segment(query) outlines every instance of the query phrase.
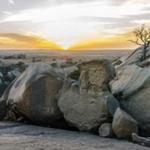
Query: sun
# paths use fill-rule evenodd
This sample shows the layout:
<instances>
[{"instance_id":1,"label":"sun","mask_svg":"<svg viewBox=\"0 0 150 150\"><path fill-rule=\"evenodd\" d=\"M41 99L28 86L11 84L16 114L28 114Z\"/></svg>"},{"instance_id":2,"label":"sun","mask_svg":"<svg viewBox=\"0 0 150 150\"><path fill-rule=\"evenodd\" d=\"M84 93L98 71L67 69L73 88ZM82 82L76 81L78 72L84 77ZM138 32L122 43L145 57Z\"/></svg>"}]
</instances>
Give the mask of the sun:
<instances>
[{"instance_id":1,"label":"sun","mask_svg":"<svg viewBox=\"0 0 150 150\"><path fill-rule=\"evenodd\" d=\"M63 46L63 50L65 51L68 51L68 49L69 51L68 46Z\"/></svg>"}]
</instances>

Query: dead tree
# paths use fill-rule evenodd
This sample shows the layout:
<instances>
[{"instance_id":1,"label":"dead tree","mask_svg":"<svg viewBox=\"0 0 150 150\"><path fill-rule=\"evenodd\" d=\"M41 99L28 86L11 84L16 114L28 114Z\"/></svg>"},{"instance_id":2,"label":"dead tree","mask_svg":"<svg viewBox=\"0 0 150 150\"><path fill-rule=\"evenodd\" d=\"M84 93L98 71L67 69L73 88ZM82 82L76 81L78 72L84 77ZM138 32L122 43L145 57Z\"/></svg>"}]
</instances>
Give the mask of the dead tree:
<instances>
[{"instance_id":1,"label":"dead tree","mask_svg":"<svg viewBox=\"0 0 150 150\"><path fill-rule=\"evenodd\" d=\"M137 45L141 46L142 48L142 55L140 59L140 61L144 61L147 57L147 53L149 49L148 48L150 45L150 27L145 27L147 26L143 25L139 27L134 30L133 33L135 37L135 40L130 40L131 42L136 44ZM134 53L137 51L133 52Z\"/></svg>"}]
</instances>

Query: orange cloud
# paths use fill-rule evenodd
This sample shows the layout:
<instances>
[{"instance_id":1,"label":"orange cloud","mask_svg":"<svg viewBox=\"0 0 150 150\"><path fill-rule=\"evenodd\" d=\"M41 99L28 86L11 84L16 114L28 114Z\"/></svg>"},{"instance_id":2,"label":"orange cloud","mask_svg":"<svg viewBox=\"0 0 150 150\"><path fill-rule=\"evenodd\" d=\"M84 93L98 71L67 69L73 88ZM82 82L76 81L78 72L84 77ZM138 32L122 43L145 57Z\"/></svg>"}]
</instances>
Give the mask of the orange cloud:
<instances>
[{"instance_id":1,"label":"orange cloud","mask_svg":"<svg viewBox=\"0 0 150 150\"><path fill-rule=\"evenodd\" d=\"M129 33L122 34L107 38L101 38L93 39L82 41L73 45L68 48L68 50L89 50L94 49L98 50L103 49L118 49L135 48L136 45L135 45L128 40L130 40L134 38L131 32Z\"/></svg>"},{"instance_id":2,"label":"orange cloud","mask_svg":"<svg viewBox=\"0 0 150 150\"><path fill-rule=\"evenodd\" d=\"M38 36L31 36L15 33L0 33L0 48L40 48L44 49L44 48L55 50L63 50L63 48L59 45L51 41L49 41L45 39Z\"/></svg>"}]
</instances>

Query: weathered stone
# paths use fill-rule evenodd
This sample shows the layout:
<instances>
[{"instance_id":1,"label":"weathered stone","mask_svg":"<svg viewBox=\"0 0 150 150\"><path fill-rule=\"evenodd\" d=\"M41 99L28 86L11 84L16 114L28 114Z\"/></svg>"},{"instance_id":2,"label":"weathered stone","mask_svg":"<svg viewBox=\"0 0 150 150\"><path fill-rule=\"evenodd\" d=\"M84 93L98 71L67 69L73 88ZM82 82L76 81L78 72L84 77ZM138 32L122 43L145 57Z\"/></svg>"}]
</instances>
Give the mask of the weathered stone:
<instances>
[{"instance_id":1,"label":"weathered stone","mask_svg":"<svg viewBox=\"0 0 150 150\"><path fill-rule=\"evenodd\" d=\"M114 77L113 66L108 62L104 60L100 61L93 61L85 63L79 65L80 75L80 82L70 82L65 85L64 85L63 89L61 93L62 93L58 102L59 107L63 114L65 119L73 126L77 128L82 131L88 131L97 130L97 129L102 123L110 121L110 115L107 108L107 95L110 94L108 90L108 81L109 81Z\"/></svg>"},{"instance_id":2,"label":"weathered stone","mask_svg":"<svg viewBox=\"0 0 150 150\"><path fill-rule=\"evenodd\" d=\"M111 82L111 89L112 93L118 97L119 100L120 98L120 104L123 109L127 112L134 118L135 118L139 125L141 133L144 135L150 136L150 92L150 69L148 68L141 68L135 65L131 65L126 68L118 78L119 79L115 81L115 80Z\"/></svg>"},{"instance_id":3,"label":"weathered stone","mask_svg":"<svg viewBox=\"0 0 150 150\"><path fill-rule=\"evenodd\" d=\"M138 133L138 126L136 120L134 119L128 114L119 108L118 108L115 113L114 116L112 126L113 131L118 138L121 138L130 139L132 135L132 133Z\"/></svg>"},{"instance_id":4,"label":"weathered stone","mask_svg":"<svg viewBox=\"0 0 150 150\"><path fill-rule=\"evenodd\" d=\"M109 81L111 81L115 76L115 70L113 66L109 61L105 60L100 60L98 61L94 60L96 61L85 62L78 65L78 66L80 70L80 89L85 90L93 90L97 92L100 90L100 91L104 90L102 91L108 90L108 85Z\"/></svg>"},{"instance_id":5,"label":"weathered stone","mask_svg":"<svg viewBox=\"0 0 150 150\"><path fill-rule=\"evenodd\" d=\"M52 68L47 64L39 63L30 66L14 83L10 89L7 99L8 106L16 112L26 117L33 122L36 123L52 124L56 121L62 118L62 115L57 105L57 99L60 88L61 90L62 84L62 80L60 76L54 72Z\"/></svg>"},{"instance_id":6,"label":"weathered stone","mask_svg":"<svg viewBox=\"0 0 150 150\"><path fill-rule=\"evenodd\" d=\"M122 98L126 98L138 91L143 87L146 85L149 85L150 81L150 69L142 68L135 65L129 65L131 66L127 66L125 70L122 72L120 76L119 75L117 80L112 80L110 83L111 90L114 95L118 95Z\"/></svg>"},{"instance_id":7,"label":"weathered stone","mask_svg":"<svg viewBox=\"0 0 150 150\"><path fill-rule=\"evenodd\" d=\"M111 123L106 123L102 124L99 128L99 135L102 137L112 137L113 136L112 125Z\"/></svg>"},{"instance_id":8,"label":"weathered stone","mask_svg":"<svg viewBox=\"0 0 150 150\"><path fill-rule=\"evenodd\" d=\"M100 93L102 94L98 96L89 94L87 93L80 93L78 87L74 86L70 86L68 90L63 90L59 100L58 103L60 109L63 113L64 117L72 126L76 127L81 131L91 131L97 129L99 125L109 120L109 116L108 111L106 105L106 100L103 95L103 93Z\"/></svg>"}]
</instances>

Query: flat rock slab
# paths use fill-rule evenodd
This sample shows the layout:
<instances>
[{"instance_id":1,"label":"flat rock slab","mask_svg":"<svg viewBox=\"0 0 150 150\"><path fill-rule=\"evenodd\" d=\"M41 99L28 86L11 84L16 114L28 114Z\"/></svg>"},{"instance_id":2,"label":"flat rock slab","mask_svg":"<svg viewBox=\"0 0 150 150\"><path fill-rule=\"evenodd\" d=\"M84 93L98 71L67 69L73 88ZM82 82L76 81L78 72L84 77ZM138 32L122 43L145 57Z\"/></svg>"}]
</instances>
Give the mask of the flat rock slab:
<instances>
[{"instance_id":1,"label":"flat rock slab","mask_svg":"<svg viewBox=\"0 0 150 150\"><path fill-rule=\"evenodd\" d=\"M144 147L124 141L120 140L112 139L108 139L102 138L98 136L86 133L81 133L72 131L68 131L57 129L48 128L36 126L28 125L17 123L4 122L0 122L0 150L8 150L12 149L17 150L131 150L129 149L136 150L149 150L149 148Z\"/></svg>"}]
</instances>

